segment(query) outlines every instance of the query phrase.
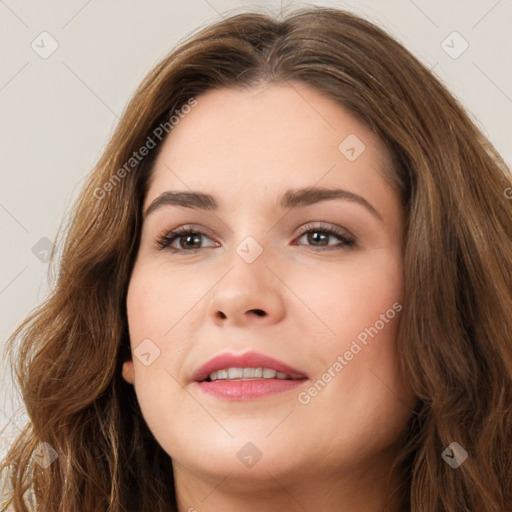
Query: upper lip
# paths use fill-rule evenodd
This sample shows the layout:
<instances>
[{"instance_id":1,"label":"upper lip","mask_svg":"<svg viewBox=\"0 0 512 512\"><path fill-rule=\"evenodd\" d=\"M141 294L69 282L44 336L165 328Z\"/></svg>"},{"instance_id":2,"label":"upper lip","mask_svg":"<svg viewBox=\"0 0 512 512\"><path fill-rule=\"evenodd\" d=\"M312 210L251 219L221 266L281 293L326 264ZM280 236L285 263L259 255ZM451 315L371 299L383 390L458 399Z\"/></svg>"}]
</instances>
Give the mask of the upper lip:
<instances>
[{"instance_id":1,"label":"upper lip","mask_svg":"<svg viewBox=\"0 0 512 512\"><path fill-rule=\"evenodd\" d=\"M250 351L238 355L230 353L225 353L215 356L204 364L193 373L191 377L192 381L200 382L208 378L211 373L218 370L230 368L260 368L260 367L272 369L284 373L294 379L303 379L308 377L305 374L281 361L254 351Z\"/></svg>"}]
</instances>

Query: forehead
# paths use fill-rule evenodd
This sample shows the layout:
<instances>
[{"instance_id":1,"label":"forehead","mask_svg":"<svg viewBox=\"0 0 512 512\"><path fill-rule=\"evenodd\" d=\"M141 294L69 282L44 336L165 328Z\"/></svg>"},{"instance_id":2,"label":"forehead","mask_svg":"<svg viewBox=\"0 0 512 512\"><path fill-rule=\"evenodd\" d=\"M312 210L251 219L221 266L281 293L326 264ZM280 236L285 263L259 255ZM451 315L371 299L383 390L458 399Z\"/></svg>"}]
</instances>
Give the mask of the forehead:
<instances>
[{"instance_id":1,"label":"forehead","mask_svg":"<svg viewBox=\"0 0 512 512\"><path fill-rule=\"evenodd\" d=\"M370 188L383 192L384 183L381 170L389 165L388 153L382 141L361 122L332 100L304 83L288 83L266 84L248 89L220 89L210 91L196 98L197 105L181 117L165 141L156 161L145 204L165 189L219 191L221 196L256 198L257 193L267 194L286 188L294 187L346 185L360 191Z\"/></svg>"}]
</instances>

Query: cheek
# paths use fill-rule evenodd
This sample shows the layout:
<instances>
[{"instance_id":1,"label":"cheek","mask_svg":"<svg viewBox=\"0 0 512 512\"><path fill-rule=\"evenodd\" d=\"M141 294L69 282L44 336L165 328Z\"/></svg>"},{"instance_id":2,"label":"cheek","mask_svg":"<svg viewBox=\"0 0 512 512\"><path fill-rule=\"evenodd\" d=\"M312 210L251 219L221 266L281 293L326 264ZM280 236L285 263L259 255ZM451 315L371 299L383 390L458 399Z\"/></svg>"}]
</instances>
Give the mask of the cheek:
<instances>
[{"instance_id":1,"label":"cheek","mask_svg":"<svg viewBox=\"0 0 512 512\"><path fill-rule=\"evenodd\" d=\"M400 253L387 250L376 250L361 257L336 265L317 266L308 273L309 278L305 280L302 272L293 289L304 301L316 319L309 314L309 319L315 322L324 333L323 337L327 344L339 348L344 341L354 338L361 332L378 322L381 327L380 315L386 315L385 320L391 320L397 316L393 304L397 303L401 305L403 298L403 270ZM388 324L397 322L386 322L386 330L390 331Z\"/></svg>"},{"instance_id":2,"label":"cheek","mask_svg":"<svg viewBox=\"0 0 512 512\"><path fill-rule=\"evenodd\" d=\"M318 326L316 339L321 342L309 346L308 359L321 363L316 365L313 385L303 397L301 403L308 403L320 414L326 410L331 410L333 417L359 419L366 429L372 429L375 424L384 424L384 418L389 418L391 431L409 414L402 402L412 405L410 393L399 372L396 337L403 297L403 269L399 252L376 251L347 265L340 265L339 271L315 272L315 280L308 279L307 285L297 293L308 298L308 306L317 318L308 315ZM300 332L308 332L308 323L299 316Z\"/></svg>"},{"instance_id":3,"label":"cheek","mask_svg":"<svg viewBox=\"0 0 512 512\"><path fill-rule=\"evenodd\" d=\"M180 399L179 392L180 386L176 383L172 362L180 350L179 346L169 346L167 333L179 319L172 318L181 310L179 298L169 289L170 282L163 280L157 269L147 271L147 267L135 267L129 285L126 299L129 332L134 372L134 387L143 416L152 432L165 432L168 427L166 417L161 405L173 397L173 407L177 407L181 410L187 410L191 405Z\"/></svg>"},{"instance_id":4,"label":"cheek","mask_svg":"<svg viewBox=\"0 0 512 512\"><path fill-rule=\"evenodd\" d=\"M186 333L194 330L194 319L191 313L198 301L204 294L203 287L191 285L191 275L182 271L171 272L161 266L146 261L135 266L130 279L126 302L130 342L133 358L136 389L142 408L150 408L159 403L155 396L169 396L180 389L177 381L183 378L180 372L180 362L183 358L183 353L188 350L188 338ZM143 357L138 357L144 354L150 354Z\"/></svg>"},{"instance_id":5,"label":"cheek","mask_svg":"<svg viewBox=\"0 0 512 512\"><path fill-rule=\"evenodd\" d=\"M166 339L167 334L180 319L186 310L191 308L194 302L195 290L190 284L190 279L186 282L183 272L169 273L169 270L160 266L145 262L135 266L131 276L127 296L127 311L132 349L143 339L150 338L158 344Z\"/></svg>"},{"instance_id":6,"label":"cheek","mask_svg":"<svg viewBox=\"0 0 512 512\"><path fill-rule=\"evenodd\" d=\"M154 274L143 271L136 266L132 274L128 289L126 302L129 334L135 378L135 388L139 398L150 388L158 384L162 377L161 371L165 366L167 355L164 349L165 334L172 326L170 313L172 309L166 301L161 299L157 281L152 277ZM154 378L158 373L159 379ZM156 390L150 389L153 394Z\"/></svg>"},{"instance_id":7,"label":"cheek","mask_svg":"<svg viewBox=\"0 0 512 512\"><path fill-rule=\"evenodd\" d=\"M159 309L164 308L164 304L155 297L155 288L149 275L147 277L135 267L130 280L127 295L127 309L128 323L130 334L130 338L132 349L136 347L137 343L141 341L141 336L146 337L156 336L158 331L152 317L159 314Z\"/></svg>"}]
</instances>

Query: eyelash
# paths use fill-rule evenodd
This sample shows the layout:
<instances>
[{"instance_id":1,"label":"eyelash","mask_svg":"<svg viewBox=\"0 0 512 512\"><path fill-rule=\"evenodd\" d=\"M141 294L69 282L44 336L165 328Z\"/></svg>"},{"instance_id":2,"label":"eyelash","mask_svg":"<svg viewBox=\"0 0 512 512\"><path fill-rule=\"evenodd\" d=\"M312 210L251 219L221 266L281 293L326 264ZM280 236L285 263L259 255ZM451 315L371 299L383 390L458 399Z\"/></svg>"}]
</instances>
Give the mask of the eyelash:
<instances>
[{"instance_id":1,"label":"eyelash","mask_svg":"<svg viewBox=\"0 0 512 512\"><path fill-rule=\"evenodd\" d=\"M301 232L299 235L299 240L304 235L310 232L319 232L336 237L341 241L341 245L333 246L327 245L325 249L321 246L311 246L317 248L321 251L339 250L348 249L356 245L355 238L350 237L346 233L339 229L322 225L320 226L314 226L307 224L301 228ZM205 233L198 229L194 229L187 226L182 226L157 237L156 244L157 249L162 250L167 249L174 253L194 253L205 248L183 249L178 249L169 246L176 240L183 236L191 234L197 234L207 236ZM296 244L300 246L305 244Z\"/></svg>"}]
</instances>

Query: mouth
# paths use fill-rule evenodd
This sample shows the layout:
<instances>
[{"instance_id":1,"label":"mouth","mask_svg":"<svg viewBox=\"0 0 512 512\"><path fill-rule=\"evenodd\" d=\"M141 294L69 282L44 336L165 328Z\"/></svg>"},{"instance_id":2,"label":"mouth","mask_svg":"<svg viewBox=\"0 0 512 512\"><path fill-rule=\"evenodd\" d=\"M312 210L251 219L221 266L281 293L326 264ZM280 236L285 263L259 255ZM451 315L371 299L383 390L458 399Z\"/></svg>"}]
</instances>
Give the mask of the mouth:
<instances>
[{"instance_id":1,"label":"mouth","mask_svg":"<svg viewBox=\"0 0 512 512\"><path fill-rule=\"evenodd\" d=\"M279 360L254 351L241 354L224 353L212 358L195 371L191 377L192 381L196 382L224 380L238 380L269 379L292 380L307 379L307 375L302 372Z\"/></svg>"},{"instance_id":2,"label":"mouth","mask_svg":"<svg viewBox=\"0 0 512 512\"><path fill-rule=\"evenodd\" d=\"M216 398L231 400L250 400L288 391L302 385L309 380L306 374L276 359L254 352L248 352L240 355L226 353L213 358L197 370L192 376L192 382L196 383L202 391Z\"/></svg>"}]
</instances>

